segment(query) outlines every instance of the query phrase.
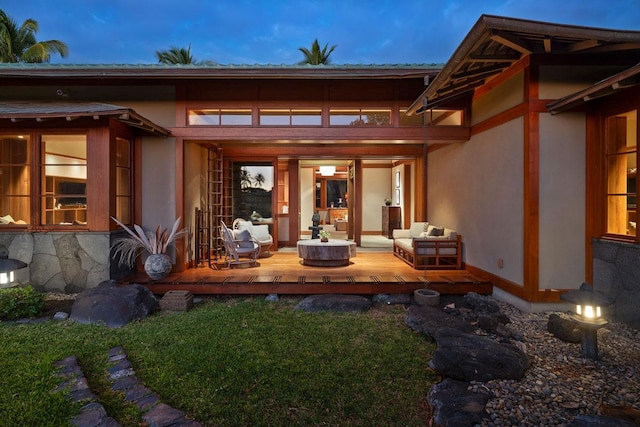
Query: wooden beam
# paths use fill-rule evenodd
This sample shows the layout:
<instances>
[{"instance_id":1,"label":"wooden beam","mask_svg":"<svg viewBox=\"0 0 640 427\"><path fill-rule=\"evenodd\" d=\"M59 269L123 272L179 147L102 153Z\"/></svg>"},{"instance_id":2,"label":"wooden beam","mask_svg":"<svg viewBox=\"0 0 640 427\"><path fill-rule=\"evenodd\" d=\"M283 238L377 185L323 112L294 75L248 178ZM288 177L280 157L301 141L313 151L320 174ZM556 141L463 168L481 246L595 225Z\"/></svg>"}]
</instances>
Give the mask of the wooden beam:
<instances>
[{"instance_id":1,"label":"wooden beam","mask_svg":"<svg viewBox=\"0 0 640 427\"><path fill-rule=\"evenodd\" d=\"M491 30L491 39L496 42L513 49L526 55L532 54L533 50L527 41L508 32L499 30Z\"/></svg>"}]
</instances>

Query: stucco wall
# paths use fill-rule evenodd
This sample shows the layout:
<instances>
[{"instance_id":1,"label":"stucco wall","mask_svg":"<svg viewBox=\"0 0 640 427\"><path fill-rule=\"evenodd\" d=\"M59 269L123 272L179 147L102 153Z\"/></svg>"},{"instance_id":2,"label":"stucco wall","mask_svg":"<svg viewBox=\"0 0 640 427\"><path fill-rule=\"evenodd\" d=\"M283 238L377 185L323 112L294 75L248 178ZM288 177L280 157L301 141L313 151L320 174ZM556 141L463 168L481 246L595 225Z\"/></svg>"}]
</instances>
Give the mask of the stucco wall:
<instances>
[{"instance_id":1,"label":"stucco wall","mask_svg":"<svg viewBox=\"0 0 640 427\"><path fill-rule=\"evenodd\" d=\"M519 118L472 137L471 141L451 145L429 154L428 177L428 219L430 223L455 229L463 236L463 261L518 284L523 284L523 119ZM498 268L498 259L503 259L503 269Z\"/></svg>"},{"instance_id":2,"label":"stucco wall","mask_svg":"<svg viewBox=\"0 0 640 427\"><path fill-rule=\"evenodd\" d=\"M615 74L626 67L606 65L598 66L588 66L582 65L568 66L564 65L560 66L555 66L549 65L540 67L539 76L539 99L557 99L579 91L605 78Z\"/></svg>"},{"instance_id":3,"label":"stucco wall","mask_svg":"<svg viewBox=\"0 0 640 427\"><path fill-rule=\"evenodd\" d=\"M586 127L584 114L572 113L555 116L540 114L540 126L539 249L539 289L552 288L558 289L578 287L584 280L585 268L585 167L586 157L585 138Z\"/></svg>"},{"instance_id":4,"label":"stucco wall","mask_svg":"<svg viewBox=\"0 0 640 427\"><path fill-rule=\"evenodd\" d=\"M141 224L143 228L153 230L159 225L163 228L171 228L176 219L175 196L176 192L175 165L175 138L168 138L144 137L142 141L142 181L141 185L142 211L142 217ZM168 253L173 255L173 246Z\"/></svg>"},{"instance_id":5,"label":"stucco wall","mask_svg":"<svg viewBox=\"0 0 640 427\"><path fill-rule=\"evenodd\" d=\"M521 73L514 76L495 88L490 92L479 98L473 102L471 115L472 125L479 123L523 102L523 91L524 81L523 74Z\"/></svg>"}]
</instances>

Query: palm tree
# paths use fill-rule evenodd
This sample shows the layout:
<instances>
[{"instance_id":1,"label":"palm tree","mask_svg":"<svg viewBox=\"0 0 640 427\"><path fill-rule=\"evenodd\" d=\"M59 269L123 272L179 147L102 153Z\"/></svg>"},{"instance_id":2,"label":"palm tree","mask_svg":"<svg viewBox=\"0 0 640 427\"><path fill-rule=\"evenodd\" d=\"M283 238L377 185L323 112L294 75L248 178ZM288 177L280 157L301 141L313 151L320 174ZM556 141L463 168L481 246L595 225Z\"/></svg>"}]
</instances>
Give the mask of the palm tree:
<instances>
[{"instance_id":1,"label":"palm tree","mask_svg":"<svg viewBox=\"0 0 640 427\"><path fill-rule=\"evenodd\" d=\"M254 178L253 178L256 185L256 186L261 188L265 181L266 180L265 177L262 173L257 173Z\"/></svg>"},{"instance_id":2,"label":"palm tree","mask_svg":"<svg viewBox=\"0 0 640 427\"><path fill-rule=\"evenodd\" d=\"M240 180L241 188L243 189L247 189L251 184L252 179L251 174L247 169L241 168L240 171Z\"/></svg>"},{"instance_id":3,"label":"palm tree","mask_svg":"<svg viewBox=\"0 0 640 427\"><path fill-rule=\"evenodd\" d=\"M67 56L68 50L67 45L59 40L37 41L36 34L39 28L38 22L32 19L26 19L21 26L17 25L16 21L9 17L4 11L0 10L0 63L16 63L20 62L35 63L49 62L51 54L58 54L63 58Z\"/></svg>"},{"instance_id":4,"label":"palm tree","mask_svg":"<svg viewBox=\"0 0 640 427\"><path fill-rule=\"evenodd\" d=\"M186 48L171 47L170 50L156 51L156 56L159 63L168 64L194 64L194 59L190 52L190 45Z\"/></svg>"},{"instance_id":5,"label":"palm tree","mask_svg":"<svg viewBox=\"0 0 640 427\"><path fill-rule=\"evenodd\" d=\"M327 43L321 51L317 38L312 44L311 50L302 47L298 49L303 53L305 59L299 62L299 64L320 65L326 65L330 63L330 55L338 45L334 45L329 49Z\"/></svg>"},{"instance_id":6,"label":"palm tree","mask_svg":"<svg viewBox=\"0 0 640 427\"><path fill-rule=\"evenodd\" d=\"M195 65L212 65L216 62L207 60L203 61L196 61L190 51L191 44L186 48L171 47L170 50L156 51L156 56L159 63L173 65L181 64L184 65L190 64Z\"/></svg>"}]
</instances>

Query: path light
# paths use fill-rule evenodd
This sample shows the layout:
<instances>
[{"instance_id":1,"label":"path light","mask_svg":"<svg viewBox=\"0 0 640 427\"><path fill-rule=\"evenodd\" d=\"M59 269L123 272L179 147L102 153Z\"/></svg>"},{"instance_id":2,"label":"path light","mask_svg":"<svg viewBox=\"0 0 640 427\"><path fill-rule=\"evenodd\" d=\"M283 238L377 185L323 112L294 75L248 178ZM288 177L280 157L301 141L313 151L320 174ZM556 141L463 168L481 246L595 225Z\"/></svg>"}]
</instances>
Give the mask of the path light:
<instances>
[{"instance_id":1,"label":"path light","mask_svg":"<svg viewBox=\"0 0 640 427\"><path fill-rule=\"evenodd\" d=\"M561 299L568 301L576 305L575 312L570 318L579 325L582 332L582 357L595 360L598 359L597 336L597 330L608 323L602 316L602 308L612 303L606 298L602 292L594 291L593 287L587 283L583 283L579 289L570 291L562 295Z\"/></svg>"},{"instance_id":2,"label":"path light","mask_svg":"<svg viewBox=\"0 0 640 427\"><path fill-rule=\"evenodd\" d=\"M14 278L14 271L21 269L27 266L27 264L17 259L9 258L9 254L8 250L5 245L0 245L0 287L11 287L15 279Z\"/></svg>"}]
</instances>

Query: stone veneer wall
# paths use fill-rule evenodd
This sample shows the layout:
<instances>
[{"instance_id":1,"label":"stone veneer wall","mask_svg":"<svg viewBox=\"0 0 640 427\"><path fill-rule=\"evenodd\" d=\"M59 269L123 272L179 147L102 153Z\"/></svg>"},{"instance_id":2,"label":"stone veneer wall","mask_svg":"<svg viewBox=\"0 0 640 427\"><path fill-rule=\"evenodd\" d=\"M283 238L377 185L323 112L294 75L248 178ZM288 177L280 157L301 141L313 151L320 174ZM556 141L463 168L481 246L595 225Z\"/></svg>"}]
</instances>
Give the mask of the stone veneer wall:
<instances>
[{"instance_id":1,"label":"stone veneer wall","mask_svg":"<svg viewBox=\"0 0 640 427\"><path fill-rule=\"evenodd\" d=\"M640 329L640 245L621 242L593 239L593 253L594 289L602 292L615 302L606 310L606 314L615 320L623 322Z\"/></svg>"},{"instance_id":2,"label":"stone veneer wall","mask_svg":"<svg viewBox=\"0 0 640 427\"><path fill-rule=\"evenodd\" d=\"M97 232L2 232L0 236L0 243L8 248L10 258L18 259L28 264L27 268L16 271L16 281L25 284L30 284L37 290L45 292L72 293L77 293L96 286L103 281L112 278L117 280L120 276L124 276L127 272L118 270L117 263L111 259L110 252L111 241L121 233Z\"/></svg>"}]
</instances>

